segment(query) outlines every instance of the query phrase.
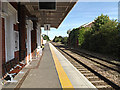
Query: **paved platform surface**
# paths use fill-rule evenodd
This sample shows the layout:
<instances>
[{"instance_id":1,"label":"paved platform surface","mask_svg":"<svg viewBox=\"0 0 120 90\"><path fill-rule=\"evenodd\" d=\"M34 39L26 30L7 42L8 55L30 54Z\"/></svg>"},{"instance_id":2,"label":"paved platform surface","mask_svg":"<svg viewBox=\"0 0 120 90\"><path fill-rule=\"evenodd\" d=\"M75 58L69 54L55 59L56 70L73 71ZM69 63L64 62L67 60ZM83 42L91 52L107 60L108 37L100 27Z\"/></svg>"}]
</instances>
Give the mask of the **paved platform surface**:
<instances>
[{"instance_id":1,"label":"paved platform surface","mask_svg":"<svg viewBox=\"0 0 120 90\"><path fill-rule=\"evenodd\" d=\"M24 68L23 70L25 73L21 75L22 74L17 74L19 75L14 78L18 80L18 83L11 83L4 86L4 88L16 88L14 87L21 88L53 88L76 88L76 89L80 88L93 89L95 90L95 86L88 81L72 64L55 48L52 44L48 43L45 45L45 49L44 49L42 58L40 60L36 60L36 59L32 61L30 65Z\"/></svg>"},{"instance_id":2,"label":"paved platform surface","mask_svg":"<svg viewBox=\"0 0 120 90\"><path fill-rule=\"evenodd\" d=\"M51 44L50 45L53 49L56 55L64 70L68 77L74 88L87 88L91 90L92 89L96 90L95 89L96 87L89 81L88 80L85 76L76 69L64 56Z\"/></svg>"},{"instance_id":3,"label":"paved platform surface","mask_svg":"<svg viewBox=\"0 0 120 90\"><path fill-rule=\"evenodd\" d=\"M44 53L40 62L40 64L38 68L36 69L31 69L31 70L28 75L24 82L23 83L21 87L22 88L61 88L59 81L59 77L57 75L53 60L50 50L49 46L48 45L47 43L45 46Z\"/></svg>"}]
</instances>

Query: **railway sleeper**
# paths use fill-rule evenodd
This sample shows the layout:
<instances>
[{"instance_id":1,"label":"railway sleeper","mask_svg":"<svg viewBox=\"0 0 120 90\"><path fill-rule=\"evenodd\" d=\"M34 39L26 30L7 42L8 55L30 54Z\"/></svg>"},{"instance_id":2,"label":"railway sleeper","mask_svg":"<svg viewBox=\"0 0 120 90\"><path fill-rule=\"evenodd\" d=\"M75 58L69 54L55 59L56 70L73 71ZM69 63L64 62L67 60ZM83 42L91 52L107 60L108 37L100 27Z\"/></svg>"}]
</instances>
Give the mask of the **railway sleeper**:
<instances>
[{"instance_id":1,"label":"railway sleeper","mask_svg":"<svg viewBox=\"0 0 120 90\"><path fill-rule=\"evenodd\" d=\"M88 71L79 71L84 74L85 73L91 73L91 72L87 70Z\"/></svg>"},{"instance_id":2,"label":"railway sleeper","mask_svg":"<svg viewBox=\"0 0 120 90\"><path fill-rule=\"evenodd\" d=\"M74 66L78 66L81 67L78 63L72 62Z\"/></svg>"},{"instance_id":3,"label":"railway sleeper","mask_svg":"<svg viewBox=\"0 0 120 90\"><path fill-rule=\"evenodd\" d=\"M97 80L99 81L91 81L91 83L103 83L105 81L101 80Z\"/></svg>"},{"instance_id":4,"label":"railway sleeper","mask_svg":"<svg viewBox=\"0 0 120 90\"><path fill-rule=\"evenodd\" d=\"M83 76L87 77L91 77L95 75L93 74L86 74Z\"/></svg>"},{"instance_id":5,"label":"railway sleeper","mask_svg":"<svg viewBox=\"0 0 120 90\"><path fill-rule=\"evenodd\" d=\"M87 71L87 69L83 68L76 68L80 71Z\"/></svg>"},{"instance_id":6,"label":"railway sleeper","mask_svg":"<svg viewBox=\"0 0 120 90\"><path fill-rule=\"evenodd\" d=\"M74 65L75 68L76 66L76 68L81 66L77 65Z\"/></svg>"},{"instance_id":7,"label":"railway sleeper","mask_svg":"<svg viewBox=\"0 0 120 90\"><path fill-rule=\"evenodd\" d=\"M98 85L95 87L99 89L108 88L106 90L110 89L111 88L112 89L110 85Z\"/></svg>"},{"instance_id":8,"label":"railway sleeper","mask_svg":"<svg viewBox=\"0 0 120 90\"><path fill-rule=\"evenodd\" d=\"M97 77L93 78L95 77L88 77L86 78L90 81L100 81L101 79Z\"/></svg>"},{"instance_id":9,"label":"railway sleeper","mask_svg":"<svg viewBox=\"0 0 120 90\"><path fill-rule=\"evenodd\" d=\"M95 82L90 82L96 86L105 85L109 85L103 81L99 81Z\"/></svg>"},{"instance_id":10,"label":"railway sleeper","mask_svg":"<svg viewBox=\"0 0 120 90\"><path fill-rule=\"evenodd\" d=\"M97 79L99 77L95 76L89 76L86 78L91 79L92 78Z\"/></svg>"},{"instance_id":11,"label":"railway sleeper","mask_svg":"<svg viewBox=\"0 0 120 90\"><path fill-rule=\"evenodd\" d=\"M75 67L79 70L83 70L84 69L85 71L85 68L79 67Z\"/></svg>"}]
</instances>

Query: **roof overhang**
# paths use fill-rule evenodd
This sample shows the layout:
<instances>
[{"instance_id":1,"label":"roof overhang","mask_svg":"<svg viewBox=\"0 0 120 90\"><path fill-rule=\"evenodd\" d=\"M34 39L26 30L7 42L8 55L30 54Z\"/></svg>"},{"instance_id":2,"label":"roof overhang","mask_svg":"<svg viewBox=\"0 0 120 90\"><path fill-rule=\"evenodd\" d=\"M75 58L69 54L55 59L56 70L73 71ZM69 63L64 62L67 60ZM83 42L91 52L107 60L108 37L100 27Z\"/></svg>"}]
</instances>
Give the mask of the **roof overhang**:
<instances>
[{"instance_id":1,"label":"roof overhang","mask_svg":"<svg viewBox=\"0 0 120 90\"><path fill-rule=\"evenodd\" d=\"M71 1L73 0L69 0L69 3L68 1L66 2L56 2L56 10L39 10L39 2L21 2L22 5L26 5L25 6L28 10L32 16L36 16L38 18L38 22L41 26L42 28L44 25L45 24L49 24L52 26L50 27L56 28L60 27L59 26L70 11L73 7L77 1L78 0Z\"/></svg>"}]
</instances>

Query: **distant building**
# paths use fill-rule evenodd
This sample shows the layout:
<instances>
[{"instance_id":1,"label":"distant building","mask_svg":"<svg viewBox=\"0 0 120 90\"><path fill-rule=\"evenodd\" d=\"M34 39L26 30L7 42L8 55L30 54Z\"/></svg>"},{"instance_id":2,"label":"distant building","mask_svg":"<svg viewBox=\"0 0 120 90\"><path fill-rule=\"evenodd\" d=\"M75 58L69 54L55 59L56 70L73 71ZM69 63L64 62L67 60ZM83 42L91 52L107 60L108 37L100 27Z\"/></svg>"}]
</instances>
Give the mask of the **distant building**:
<instances>
[{"instance_id":1,"label":"distant building","mask_svg":"<svg viewBox=\"0 0 120 90\"><path fill-rule=\"evenodd\" d=\"M84 27L92 27L94 21L87 23L79 27L79 28Z\"/></svg>"}]
</instances>

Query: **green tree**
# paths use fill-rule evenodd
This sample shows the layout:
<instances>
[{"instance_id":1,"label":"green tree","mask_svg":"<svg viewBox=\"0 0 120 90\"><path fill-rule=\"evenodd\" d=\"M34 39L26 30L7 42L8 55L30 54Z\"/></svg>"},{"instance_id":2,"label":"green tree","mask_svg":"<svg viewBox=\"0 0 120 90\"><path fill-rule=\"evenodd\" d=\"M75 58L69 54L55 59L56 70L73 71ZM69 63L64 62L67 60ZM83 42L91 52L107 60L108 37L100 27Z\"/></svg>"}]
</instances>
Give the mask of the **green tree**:
<instances>
[{"instance_id":1,"label":"green tree","mask_svg":"<svg viewBox=\"0 0 120 90\"><path fill-rule=\"evenodd\" d=\"M47 35L43 34L42 36L44 40L50 41L49 37Z\"/></svg>"},{"instance_id":2,"label":"green tree","mask_svg":"<svg viewBox=\"0 0 120 90\"><path fill-rule=\"evenodd\" d=\"M63 44L67 45L68 37L63 37L62 42Z\"/></svg>"},{"instance_id":3,"label":"green tree","mask_svg":"<svg viewBox=\"0 0 120 90\"><path fill-rule=\"evenodd\" d=\"M54 37L53 42L62 42L63 37L61 36L57 37L56 35L55 38Z\"/></svg>"},{"instance_id":4,"label":"green tree","mask_svg":"<svg viewBox=\"0 0 120 90\"><path fill-rule=\"evenodd\" d=\"M109 17L106 15L101 14L101 16L99 16L94 20L92 28L94 31L99 31L101 27L102 26L108 22L110 21Z\"/></svg>"}]
</instances>

